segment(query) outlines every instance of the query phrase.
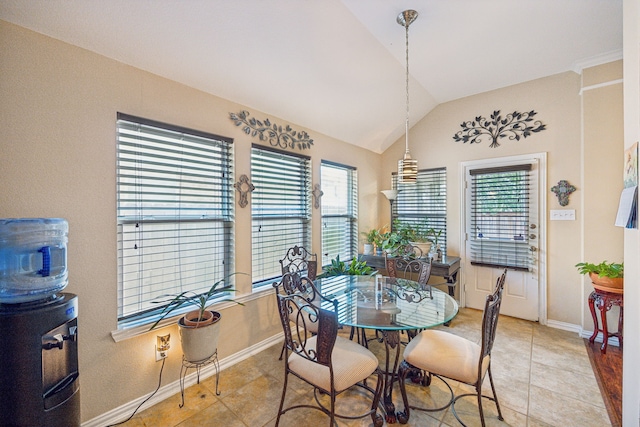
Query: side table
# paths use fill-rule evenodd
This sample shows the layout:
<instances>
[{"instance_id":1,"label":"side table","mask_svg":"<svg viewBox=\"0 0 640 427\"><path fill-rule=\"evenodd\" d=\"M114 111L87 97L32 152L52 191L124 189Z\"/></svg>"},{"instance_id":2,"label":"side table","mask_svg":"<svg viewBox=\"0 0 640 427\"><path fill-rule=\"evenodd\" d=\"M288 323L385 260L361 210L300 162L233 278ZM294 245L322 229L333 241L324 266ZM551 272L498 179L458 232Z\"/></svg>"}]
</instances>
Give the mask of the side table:
<instances>
[{"instance_id":1,"label":"side table","mask_svg":"<svg viewBox=\"0 0 640 427\"><path fill-rule=\"evenodd\" d=\"M594 331L592 335L589 339L589 343L593 344L598 333L602 331L603 341L601 348L601 353L605 354L606 352L609 337L617 337L619 342L620 348L622 348L623 344L623 294L611 292L595 289L589 296L588 301L590 310L594 324ZM618 330L614 333L608 332L607 317L607 312L615 305L619 306ZM600 311L600 315L602 327L600 328L596 312L596 308Z\"/></svg>"}]
</instances>

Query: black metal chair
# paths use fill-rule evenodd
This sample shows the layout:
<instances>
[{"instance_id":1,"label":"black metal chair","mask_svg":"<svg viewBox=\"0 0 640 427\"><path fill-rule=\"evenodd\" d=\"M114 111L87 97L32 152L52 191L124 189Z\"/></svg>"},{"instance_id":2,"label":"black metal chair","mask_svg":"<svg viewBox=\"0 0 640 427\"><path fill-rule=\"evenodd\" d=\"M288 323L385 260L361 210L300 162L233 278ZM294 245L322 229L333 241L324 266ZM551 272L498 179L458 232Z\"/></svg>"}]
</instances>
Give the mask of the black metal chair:
<instances>
[{"instance_id":1,"label":"black metal chair","mask_svg":"<svg viewBox=\"0 0 640 427\"><path fill-rule=\"evenodd\" d=\"M455 410L455 402L459 399L466 396L477 396L481 425L486 426L482 404L482 397L495 402L499 420L503 420L491 372L491 352L495 338L506 274L506 268L497 281L494 292L487 296L482 321L482 340L480 345L459 336L440 330L426 330L417 335L406 347L404 353L404 359L399 368L399 382L404 404L404 412L398 412L398 418L401 423L407 423L411 408L426 411L439 411L451 406L453 414L463 426L465 425L458 415ZM449 389L451 398L447 404L438 408L423 408L409 405L405 384L405 380L410 373L418 375L423 372L427 372L428 376L422 385L430 385L433 376L442 380ZM461 382L475 387L477 393L468 393L455 396L451 387L444 378ZM493 396L482 395L482 384L486 374L488 374Z\"/></svg>"},{"instance_id":2,"label":"black metal chair","mask_svg":"<svg viewBox=\"0 0 640 427\"><path fill-rule=\"evenodd\" d=\"M274 283L278 309L285 337L285 375L282 395L276 422L277 427L283 414L295 408L309 408L318 409L329 416L329 425L334 426L336 417L346 419L356 419L370 415L375 427L383 426L383 418L377 412L383 385L382 374L378 367L378 361L375 355L359 344L338 336L337 301L333 300L331 304L333 311L322 308L308 299L308 295L303 293L287 293L286 287L297 281L295 274L285 273L280 283ZM335 413L336 396L354 386L359 386L372 393L372 403L370 409L363 413L355 416ZM313 387L316 404L299 404L283 408L290 374L297 377ZM377 377L376 389L372 389L365 381L374 373ZM321 402L321 394L330 401L328 405Z\"/></svg>"},{"instance_id":3,"label":"black metal chair","mask_svg":"<svg viewBox=\"0 0 640 427\"><path fill-rule=\"evenodd\" d=\"M312 281L316 279L318 266L317 255L309 252L306 248L296 245L293 247L288 249L283 259L279 260L282 274L289 273L298 273L302 276L308 277Z\"/></svg>"}]
</instances>

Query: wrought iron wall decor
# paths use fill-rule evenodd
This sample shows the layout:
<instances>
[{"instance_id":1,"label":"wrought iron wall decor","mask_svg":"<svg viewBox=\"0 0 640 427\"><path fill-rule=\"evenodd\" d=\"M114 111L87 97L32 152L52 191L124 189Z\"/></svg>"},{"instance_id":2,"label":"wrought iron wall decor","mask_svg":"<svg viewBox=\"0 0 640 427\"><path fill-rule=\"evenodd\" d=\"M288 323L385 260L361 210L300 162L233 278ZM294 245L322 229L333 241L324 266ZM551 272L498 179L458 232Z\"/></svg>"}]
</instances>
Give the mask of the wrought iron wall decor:
<instances>
[{"instance_id":1,"label":"wrought iron wall decor","mask_svg":"<svg viewBox=\"0 0 640 427\"><path fill-rule=\"evenodd\" d=\"M314 208L318 209L320 206L320 200L324 193L321 191L320 186L319 184L315 184L314 187L312 194L314 199Z\"/></svg>"},{"instance_id":2,"label":"wrought iron wall decor","mask_svg":"<svg viewBox=\"0 0 640 427\"><path fill-rule=\"evenodd\" d=\"M247 207L248 201L248 194L255 190L255 186L250 182L248 176L243 174L239 178L238 182L234 183L234 187L240 194L239 204L241 208Z\"/></svg>"},{"instance_id":3,"label":"wrought iron wall decor","mask_svg":"<svg viewBox=\"0 0 640 427\"><path fill-rule=\"evenodd\" d=\"M454 141L469 142L470 144L479 143L485 135L490 137L491 141L490 147L493 148L500 146L498 140L504 138L517 141L530 135L546 129L546 125L537 120L534 121L533 117L537 114L534 110L527 112L520 112L516 111L503 117L500 114L500 110L496 110L491 114L490 119L480 116L471 121L466 121L461 124L462 130L456 133L453 137Z\"/></svg>"},{"instance_id":4,"label":"wrought iron wall decor","mask_svg":"<svg viewBox=\"0 0 640 427\"><path fill-rule=\"evenodd\" d=\"M295 131L288 124L284 128L272 122L267 118L263 121L258 120L253 117L249 118L250 113L244 110L237 113L230 113L230 119L235 122L236 126L242 126L242 130L248 135L255 137L258 136L261 141L268 141L271 146L277 147L283 149L290 149L297 148L301 150L310 149L314 142L305 131Z\"/></svg>"},{"instance_id":5,"label":"wrought iron wall decor","mask_svg":"<svg viewBox=\"0 0 640 427\"><path fill-rule=\"evenodd\" d=\"M567 206L569 202L569 197L572 192L576 191L576 187L575 187L565 180L560 180L557 185L552 187L551 191L556 194L560 206Z\"/></svg>"}]
</instances>

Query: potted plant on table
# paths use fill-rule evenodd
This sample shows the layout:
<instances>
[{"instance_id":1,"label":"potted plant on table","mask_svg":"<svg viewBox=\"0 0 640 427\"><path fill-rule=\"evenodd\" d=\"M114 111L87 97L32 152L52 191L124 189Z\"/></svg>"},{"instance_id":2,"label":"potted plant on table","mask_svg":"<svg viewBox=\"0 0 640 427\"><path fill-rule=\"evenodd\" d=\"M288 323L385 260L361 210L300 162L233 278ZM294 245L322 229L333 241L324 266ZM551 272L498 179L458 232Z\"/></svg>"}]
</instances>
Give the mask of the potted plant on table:
<instances>
[{"instance_id":1,"label":"potted plant on table","mask_svg":"<svg viewBox=\"0 0 640 427\"><path fill-rule=\"evenodd\" d=\"M327 277L343 275L375 275L377 272L364 261L358 261L357 257L354 257L349 264L346 263L340 259L338 254L335 259L331 260L331 264L325 268L320 277Z\"/></svg>"},{"instance_id":2,"label":"potted plant on table","mask_svg":"<svg viewBox=\"0 0 640 427\"><path fill-rule=\"evenodd\" d=\"M600 290L607 292L622 293L623 289L624 267L623 263L608 263L606 260L598 264L590 263L579 263L575 265L577 267L580 274L588 274L592 281L594 288Z\"/></svg>"},{"instance_id":3,"label":"potted plant on table","mask_svg":"<svg viewBox=\"0 0 640 427\"><path fill-rule=\"evenodd\" d=\"M367 232L363 232L364 236L365 236L366 242L364 245L363 255L373 255L373 249L375 244L378 239L380 233L379 230L374 228Z\"/></svg>"},{"instance_id":4,"label":"potted plant on table","mask_svg":"<svg viewBox=\"0 0 640 427\"><path fill-rule=\"evenodd\" d=\"M221 313L208 308L212 298L220 294L234 291L232 285L227 283L229 278L236 273L214 283L206 292L198 293L187 291L172 295L165 295L153 303L164 304L160 318L151 326L150 330L154 329L161 321L183 307L193 306L194 310L188 312L178 319L181 341L185 360L194 363L203 361L211 357L216 352L220 329ZM231 299L227 300L244 305Z\"/></svg>"}]
</instances>

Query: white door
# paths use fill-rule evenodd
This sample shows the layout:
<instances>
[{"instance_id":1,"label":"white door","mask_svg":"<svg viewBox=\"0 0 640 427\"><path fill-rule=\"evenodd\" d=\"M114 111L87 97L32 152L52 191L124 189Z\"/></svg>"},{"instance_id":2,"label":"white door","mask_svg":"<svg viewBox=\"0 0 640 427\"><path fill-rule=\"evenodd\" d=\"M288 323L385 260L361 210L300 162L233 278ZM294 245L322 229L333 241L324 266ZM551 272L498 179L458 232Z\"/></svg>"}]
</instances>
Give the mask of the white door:
<instances>
[{"instance_id":1,"label":"white door","mask_svg":"<svg viewBox=\"0 0 640 427\"><path fill-rule=\"evenodd\" d=\"M541 313L546 317L546 311L541 310L540 301L547 300L542 293L547 286L541 283L545 262L541 255L546 247L545 230L546 226L544 194L540 189L545 187L545 173L546 155L542 154L521 156L463 163L465 216L463 222L466 232L462 234L465 241L463 285L464 295L462 301L465 306L483 310L487 294L492 293L498 277L506 266L507 271L501 314L534 321L540 320Z\"/></svg>"}]
</instances>

